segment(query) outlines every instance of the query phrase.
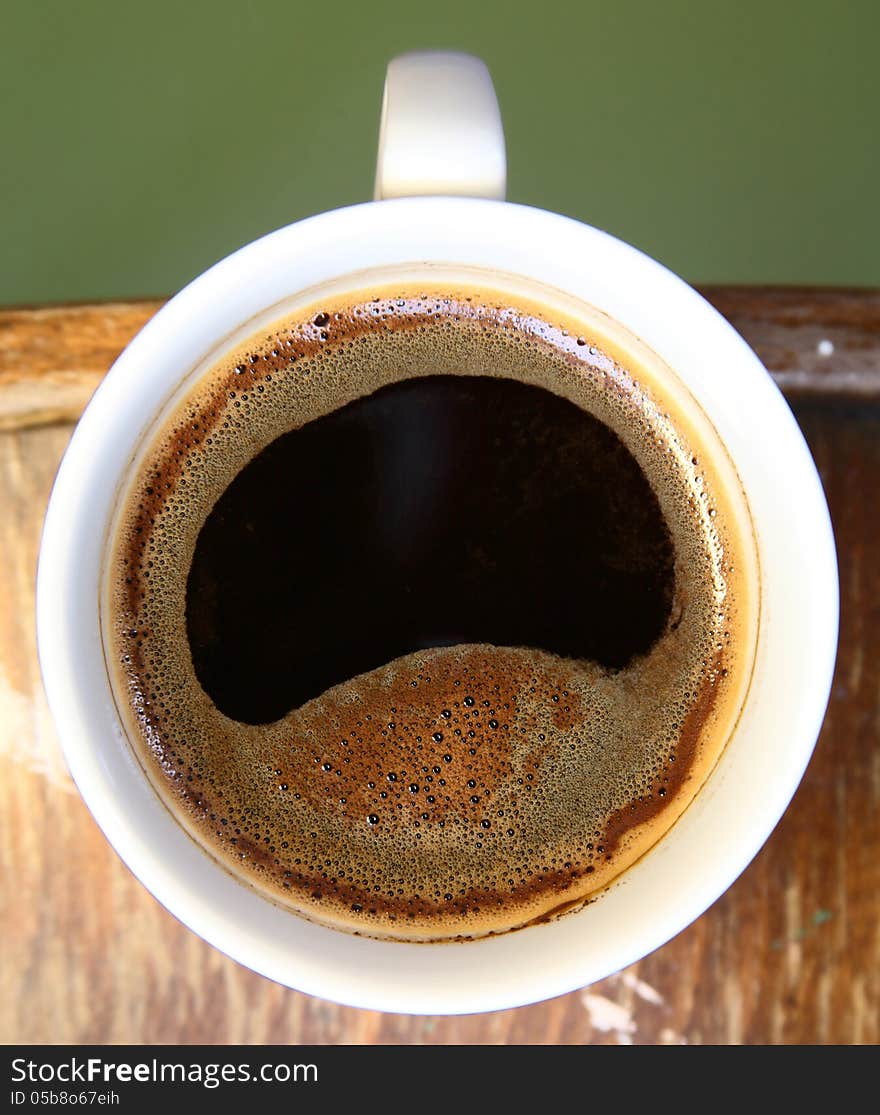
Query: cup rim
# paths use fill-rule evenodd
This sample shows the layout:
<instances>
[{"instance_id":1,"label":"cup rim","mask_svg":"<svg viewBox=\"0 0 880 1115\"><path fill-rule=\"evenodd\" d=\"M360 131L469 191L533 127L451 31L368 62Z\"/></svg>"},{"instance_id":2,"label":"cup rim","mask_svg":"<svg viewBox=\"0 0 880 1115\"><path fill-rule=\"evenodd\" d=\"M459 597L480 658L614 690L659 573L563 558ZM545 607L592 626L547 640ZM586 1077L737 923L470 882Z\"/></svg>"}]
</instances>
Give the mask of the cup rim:
<instances>
[{"instance_id":1,"label":"cup rim","mask_svg":"<svg viewBox=\"0 0 880 1115\"><path fill-rule=\"evenodd\" d=\"M37 635L44 684L69 769L91 813L121 858L160 903L197 934L244 966L298 990L349 1005L404 1013L455 1014L501 1009L551 998L601 979L653 951L692 922L740 875L771 833L802 778L824 718L836 655L838 612L836 559L831 524L819 477L794 417L758 358L719 313L687 284L638 250L592 227L544 210L484 199L421 197L367 203L318 215L271 233L221 260L167 303L121 354L96 392L75 431L57 476L44 526L37 579ZM736 463L755 520L762 571L762 615L756 676L734 737L699 795L667 834L594 905L554 922L471 942L416 944L372 940L316 925L276 906L230 876L194 844L149 788L119 725L106 673L97 618L104 531L134 447L182 375L227 335L288 295L345 274L386 265L430 265L436 263L494 269L557 287L611 314L669 363L709 415Z\"/></svg>"}]
</instances>

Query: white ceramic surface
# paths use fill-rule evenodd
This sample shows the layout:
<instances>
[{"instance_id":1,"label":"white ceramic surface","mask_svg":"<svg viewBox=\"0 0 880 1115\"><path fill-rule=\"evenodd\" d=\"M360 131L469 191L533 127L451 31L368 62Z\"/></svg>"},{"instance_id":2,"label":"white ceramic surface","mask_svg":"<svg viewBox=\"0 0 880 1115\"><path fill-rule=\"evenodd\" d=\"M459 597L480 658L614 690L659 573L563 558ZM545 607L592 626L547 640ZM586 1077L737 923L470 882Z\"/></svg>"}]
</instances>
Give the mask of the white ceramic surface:
<instances>
[{"instance_id":1,"label":"white ceramic surface","mask_svg":"<svg viewBox=\"0 0 880 1115\"><path fill-rule=\"evenodd\" d=\"M38 581L38 640L45 685L71 773L96 820L123 860L164 906L204 939L243 964L290 987L354 1006L415 1013L462 1013L502 1008L553 997L606 976L660 946L704 911L748 865L785 809L809 760L827 704L837 640L837 575L829 516L814 465L789 408L753 352L713 308L665 268L612 237L562 216L494 200L425 196L373 202L316 216L270 234L220 262L173 298L130 344L103 381L75 431L56 482L44 529ZM426 268L433 263L500 271L556 287L609 313L669 362L711 419L737 466L756 528L762 580L762 608L754 678L740 722L710 779L671 832L599 901L559 921L476 942L430 945L369 940L321 927L276 907L223 871L186 836L150 788L125 739L106 674L98 607L108 528L118 492L143 435L182 380L232 333L309 287L380 267Z\"/></svg>"}]
</instances>

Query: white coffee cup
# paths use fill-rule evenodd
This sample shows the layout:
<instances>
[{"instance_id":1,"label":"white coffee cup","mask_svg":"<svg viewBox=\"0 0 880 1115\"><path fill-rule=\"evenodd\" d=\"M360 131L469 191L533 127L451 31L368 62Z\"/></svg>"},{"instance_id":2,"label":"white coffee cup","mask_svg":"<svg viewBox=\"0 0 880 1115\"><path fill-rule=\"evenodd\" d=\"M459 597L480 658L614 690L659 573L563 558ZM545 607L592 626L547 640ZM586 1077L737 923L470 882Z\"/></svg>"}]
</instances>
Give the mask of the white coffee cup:
<instances>
[{"instance_id":1,"label":"white coffee cup","mask_svg":"<svg viewBox=\"0 0 880 1115\"><path fill-rule=\"evenodd\" d=\"M720 315L684 282L630 246L569 218L504 202L504 143L494 91L483 63L463 55L428 53L403 56L389 66L376 184L377 201L315 216L270 234L218 263L171 300L146 326L114 364L83 415L62 463L45 521L38 578L38 641L45 686L69 768L92 814L125 863L163 905L201 937L242 964L282 984L341 1003L410 1013L465 1013L510 1007L559 995L607 976L657 948L699 916L745 869L785 810L811 755L826 707L836 652L838 597L835 551L828 512L812 459L790 410L756 356ZM237 881L195 844L155 795L127 740L111 689L102 641L99 604L113 510L138 448L185 378L249 326L314 287L397 266L428 274L432 267L476 269L549 286L600 309L646 343L670 365L716 428L737 470L751 512L760 569L760 612L753 680L733 735L704 787L668 834L598 899L575 914L507 934L469 942L421 944L365 939L304 920Z\"/></svg>"}]
</instances>

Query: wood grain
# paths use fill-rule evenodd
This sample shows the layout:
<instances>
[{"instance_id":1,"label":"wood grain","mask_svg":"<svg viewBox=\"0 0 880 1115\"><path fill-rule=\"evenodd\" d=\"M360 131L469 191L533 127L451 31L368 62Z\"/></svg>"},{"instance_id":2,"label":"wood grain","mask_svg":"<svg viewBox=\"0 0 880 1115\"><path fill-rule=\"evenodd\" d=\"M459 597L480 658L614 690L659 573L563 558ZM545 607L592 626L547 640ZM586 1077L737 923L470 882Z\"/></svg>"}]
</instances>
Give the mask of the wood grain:
<instances>
[{"instance_id":1,"label":"wood grain","mask_svg":"<svg viewBox=\"0 0 880 1115\"><path fill-rule=\"evenodd\" d=\"M141 329L162 303L154 301L0 310L0 430L76 420L106 371L132 337Z\"/></svg>"},{"instance_id":2,"label":"wood grain","mask_svg":"<svg viewBox=\"0 0 880 1115\"><path fill-rule=\"evenodd\" d=\"M5 311L0 316L0 479L0 856L3 948L0 966L0 1042L101 1043L875 1043L880 1041L880 527L876 496L880 479L880 293L751 289L707 292L763 356L789 394L826 486L838 543L843 603L840 648L830 707L815 755L790 808L753 864L713 907L669 944L611 979L546 1003L487 1015L452 1018L389 1015L341 1007L279 987L234 964L179 925L129 874L101 836L65 770L41 688L34 638L34 576L43 512L73 418L111 361L158 303Z\"/></svg>"},{"instance_id":3,"label":"wood grain","mask_svg":"<svg viewBox=\"0 0 880 1115\"><path fill-rule=\"evenodd\" d=\"M781 387L792 395L833 393L859 396L880 394L880 291L866 290L713 287L701 292L747 339ZM109 367L132 337L163 304L159 300L51 307L0 309L0 430L75 420Z\"/></svg>"}]
</instances>

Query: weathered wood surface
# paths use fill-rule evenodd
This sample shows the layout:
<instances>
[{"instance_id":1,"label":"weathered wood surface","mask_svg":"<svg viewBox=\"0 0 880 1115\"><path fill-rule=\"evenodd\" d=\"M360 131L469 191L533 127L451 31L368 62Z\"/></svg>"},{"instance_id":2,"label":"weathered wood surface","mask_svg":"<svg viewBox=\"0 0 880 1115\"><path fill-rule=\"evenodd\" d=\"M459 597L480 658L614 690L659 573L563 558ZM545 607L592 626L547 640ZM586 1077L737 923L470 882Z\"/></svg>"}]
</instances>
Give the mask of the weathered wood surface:
<instances>
[{"instance_id":1,"label":"weathered wood surface","mask_svg":"<svg viewBox=\"0 0 880 1115\"><path fill-rule=\"evenodd\" d=\"M745 336L783 389L792 394L834 393L848 395L880 394L880 292L867 290L717 287L702 292ZM128 341L163 304L158 300L0 310L0 430L75 420L107 369Z\"/></svg>"},{"instance_id":2,"label":"weathered wood surface","mask_svg":"<svg viewBox=\"0 0 880 1115\"><path fill-rule=\"evenodd\" d=\"M788 394L816 459L830 502L840 556L842 617L839 657L831 703L817 750L794 800L762 852L732 888L696 923L651 956L609 980L543 1004L487 1015L452 1018L397 1016L340 1007L276 986L231 962L181 927L127 872L96 828L65 770L41 688L34 638L34 575L43 514L54 474L77 414L117 353L159 302L0 311L0 626L0 892L3 948L0 954L0 1042L191 1043L875 1043L880 1041L880 514L880 296L877 292L753 289L712 289L705 293L757 349Z\"/></svg>"}]
</instances>

